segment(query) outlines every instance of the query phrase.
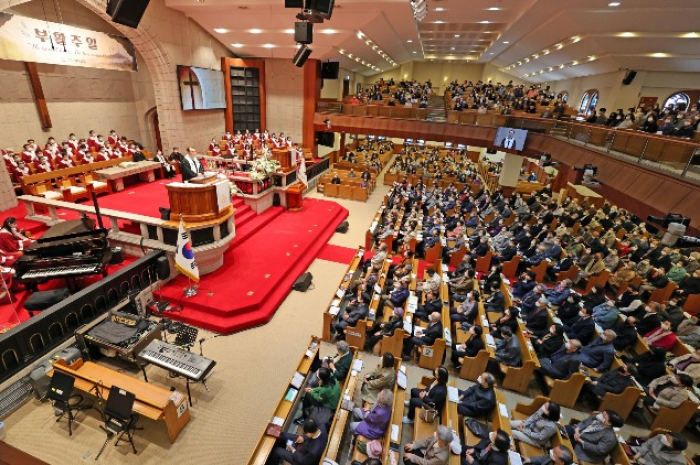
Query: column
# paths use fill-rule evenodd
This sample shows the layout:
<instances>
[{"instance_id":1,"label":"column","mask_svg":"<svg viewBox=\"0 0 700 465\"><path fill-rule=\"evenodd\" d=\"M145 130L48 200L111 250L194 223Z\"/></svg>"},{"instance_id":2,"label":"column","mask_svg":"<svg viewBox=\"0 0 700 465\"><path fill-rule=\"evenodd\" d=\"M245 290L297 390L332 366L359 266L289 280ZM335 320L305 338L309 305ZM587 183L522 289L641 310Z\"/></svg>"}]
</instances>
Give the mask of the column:
<instances>
[{"instance_id":1,"label":"column","mask_svg":"<svg viewBox=\"0 0 700 465\"><path fill-rule=\"evenodd\" d=\"M499 179L499 183L503 189L504 195L510 195L515 191L520 175L520 170L524 159L522 156L505 153L502 170Z\"/></svg>"},{"instance_id":2,"label":"column","mask_svg":"<svg viewBox=\"0 0 700 465\"><path fill-rule=\"evenodd\" d=\"M314 117L321 92L321 62L316 59L309 59L305 64L303 68L304 74L303 99L302 142L303 147L312 149L314 157L318 157L318 147L316 140L314 126Z\"/></svg>"}]
</instances>

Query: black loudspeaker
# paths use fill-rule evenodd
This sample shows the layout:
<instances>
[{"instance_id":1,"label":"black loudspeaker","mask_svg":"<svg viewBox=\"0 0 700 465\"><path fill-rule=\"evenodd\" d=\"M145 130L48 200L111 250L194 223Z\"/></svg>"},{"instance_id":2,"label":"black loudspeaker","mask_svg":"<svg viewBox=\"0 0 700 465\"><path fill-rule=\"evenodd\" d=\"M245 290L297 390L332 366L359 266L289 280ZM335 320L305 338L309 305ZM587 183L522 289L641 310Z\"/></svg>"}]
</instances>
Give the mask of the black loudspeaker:
<instances>
[{"instance_id":1,"label":"black loudspeaker","mask_svg":"<svg viewBox=\"0 0 700 465\"><path fill-rule=\"evenodd\" d=\"M313 43L313 23L305 22L295 22L295 42L302 44L309 44Z\"/></svg>"},{"instance_id":2,"label":"black loudspeaker","mask_svg":"<svg viewBox=\"0 0 700 465\"><path fill-rule=\"evenodd\" d=\"M333 147L334 145L335 137L334 133L330 132L317 132L317 140L319 145L323 145L329 147Z\"/></svg>"},{"instance_id":3,"label":"black loudspeaker","mask_svg":"<svg viewBox=\"0 0 700 465\"><path fill-rule=\"evenodd\" d=\"M495 149L488 149L487 148L486 153L491 154L496 154L497 152L497 150Z\"/></svg>"},{"instance_id":4,"label":"black loudspeaker","mask_svg":"<svg viewBox=\"0 0 700 465\"><path fill-rule=\"evenodd\" d=\"M322 76L322 79L338 79L339 71L339 62L326 62L322 64L322 68L321 72Z\"/></svg>"},{"instance_id":5,"label":"black loudspeaker","mask_svg":"<svg viewBox=\"0 0 700 465\"><path fill-rule=\"evenodd\" d=\"M277 207L281 205L279 193L275 192L274 194L273 192L273 206L275 206Z\"/></svg>"},{"instance_id":6,"label":"black loudspeaker","mask_svg":"<svg viewBox=\"0 0 700 465\"><path fill-rule=\"evenodd\" d=\"M158 279L161 280L167 279L170 275L170 265L167 257L160 257L157 261L157 268L156 268Z\"/></svg>"},{"instance_id":7,"label":"black loudspeaker","mask_svg":"<svg viewBox=\"0 0 700 465\"><path fill-rule=\"evenodd\" d=\"M293 285L292 289L296 291L306 292L311 284L313 277L310 272L306 272L299 277Z\"/></svg>"},{"instance_id":8,"label":"black loudspeaker","mask_svg":"<svg viewBox=\"0 0 700 465\"><path fill-rule=\"evenodd\" d=\"M637 72L633 70L628 70L622 82L623 85L627 85L631 84L636 76Z\"/></svg>"},{"instance_id":9,"label":"black loudspeaker","mask_svg":"<svg viewBox=\"0 0 700 465\"><path fill-rule=\"evenodd\" d=\"M107 9L107 13L112 17L112 21L129 27L136 28L141 20L150 0L109 0Z\"/></svg>"},{"instance_id":10,"label":"black loudspeaker","mask_svg":"<svg viewBox=\"0 0 700 465\"><path fill-rule=\"evenodd\" d=\"M337 227L336 232L341 233L347 233L348 229L349 229L349 225L348 221L344 221Z\"/></svg>"},{"instance_id":11,"label":"black loudspeaker","mask_svg":"<svg viewBox=\"0 0 700 465\"><path fill-rule=\"evenodd\" d=\"M285 0L285 8L295 8L302 9L304 6L304 1L302 0Z\"/></svg>"},{"instance_id":12,"label":"black loudspeaker","mask_svg":"<svg viewBox=\"0 0 700 465\"><path fill-rule=\"evenodd\" d=\"M321 17L325 19L329 19L331 18L334 5L334 0L306 0L306 9L312 11L316 13Z\"/></svg>"},{"instance_id":13,"label":"black loudspeaker","mask_svg":"<svg viewBox=\"0 0 700 465\"><path fill-rule=\"evenodd\" d=\"M293 61L294 65L298 67L302 67L305 63L312 51L307 45L302 45L298 50L294 56Z\"/></svg>"},{"instance_id":14,"label":"black loudspeaker","mask_svg":"<svg viewBox=\"0 0 700 465\"><path fill-rule=\"evenodd\" d=\"M167 221L171 220L170 219L171 211L169 208L163 207L159 207L159 211L161 219Z\"/></svg>"}]
</instances>

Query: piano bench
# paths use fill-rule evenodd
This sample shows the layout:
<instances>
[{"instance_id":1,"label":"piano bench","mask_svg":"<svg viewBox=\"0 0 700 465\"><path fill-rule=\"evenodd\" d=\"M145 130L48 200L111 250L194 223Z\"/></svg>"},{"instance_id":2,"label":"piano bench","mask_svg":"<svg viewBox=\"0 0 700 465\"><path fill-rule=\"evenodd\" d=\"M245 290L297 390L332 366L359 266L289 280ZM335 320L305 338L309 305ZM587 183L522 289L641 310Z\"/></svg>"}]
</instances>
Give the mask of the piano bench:
<instances>
[{"instance_id":1,"label":"piano bench","mask_svg":"<svg viewBox=\"0 0 700 465\"><path fill-rule=\"evenodd\" d=\"M34 316L34 312L42 311L66 299L70 294L69 288L62 288L60 289L34 292L24 304L24 308L29 312L30 316Z\"/></svg>"}]
</instances>

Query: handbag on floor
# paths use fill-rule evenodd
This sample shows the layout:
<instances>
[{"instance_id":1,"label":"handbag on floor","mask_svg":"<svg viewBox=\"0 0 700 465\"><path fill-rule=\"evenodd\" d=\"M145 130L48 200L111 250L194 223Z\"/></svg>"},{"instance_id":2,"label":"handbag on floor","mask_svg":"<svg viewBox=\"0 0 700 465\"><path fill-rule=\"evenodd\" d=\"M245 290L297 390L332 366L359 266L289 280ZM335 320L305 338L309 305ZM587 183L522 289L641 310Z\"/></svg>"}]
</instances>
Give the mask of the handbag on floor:
<instances>
[{"instance_id":1,"label":"handbag on floor","mask_svg":"<svg viewBox=\"0 0 700 465\"><path fill-rule=\"evenodd\" d=\"M466 427L476 436L482 439L488 438L489 434L489 431L486 425L478 421L473 418L469 418L465 423Z\"/></svg>"}]
</instances>

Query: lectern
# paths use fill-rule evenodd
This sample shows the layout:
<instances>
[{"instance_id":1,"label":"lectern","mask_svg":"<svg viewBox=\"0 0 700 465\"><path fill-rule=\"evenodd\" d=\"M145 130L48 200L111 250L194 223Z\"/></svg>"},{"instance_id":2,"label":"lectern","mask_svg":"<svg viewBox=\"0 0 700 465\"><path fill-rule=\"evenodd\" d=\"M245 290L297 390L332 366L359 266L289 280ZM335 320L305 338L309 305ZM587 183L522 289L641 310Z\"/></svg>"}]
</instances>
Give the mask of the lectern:
<instances>
[{"instance_id":1,"label":"lectern","mask_svg":"<svg viewBox=\"0 0 700 465\"><path fill-rule=\"evenodd\" d=\"M170 204L170 221L179 221L181 214L183 221L190 223L206 222L218 220L231 213L231 194L228 180L220 180L214 176L207 178L195 178L189 183L174 182L166 185Z\"/></svg>"}]
</instances>

